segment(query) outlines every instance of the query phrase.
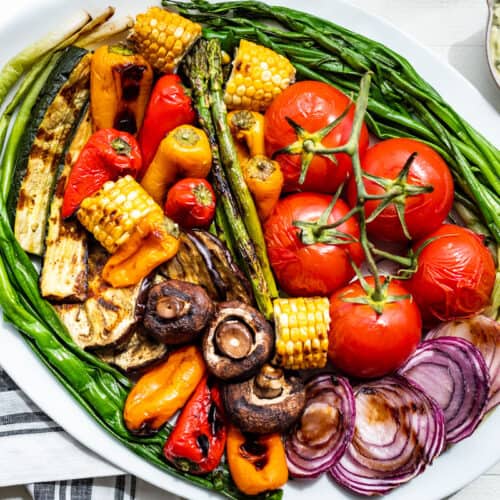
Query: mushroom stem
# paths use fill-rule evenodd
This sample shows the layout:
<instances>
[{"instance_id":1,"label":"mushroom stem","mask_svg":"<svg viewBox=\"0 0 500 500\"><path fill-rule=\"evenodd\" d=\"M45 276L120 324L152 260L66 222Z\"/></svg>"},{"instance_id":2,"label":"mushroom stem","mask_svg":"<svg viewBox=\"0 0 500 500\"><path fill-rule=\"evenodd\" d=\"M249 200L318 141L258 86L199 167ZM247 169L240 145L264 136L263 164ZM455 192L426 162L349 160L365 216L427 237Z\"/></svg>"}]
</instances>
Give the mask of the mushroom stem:
<instances>
[{"instance_id":1,"label":"mushroom stem","mask_svg":"<svg viewBox=\"0 0 500 500\"><path fill-rule=\"evenodd\" d=\"M178 297L172 296L166 296L159 299L156 305L156 312L158 316L164 319L172 319L181 317L185 315L189 312L190 308L190 303Z\"/></svg>"},{"instance_id":2,"label":"mushroom stem","mask_svg":"<svg viewBox=\"0 0 500 500\"><path fill-rule=\"evenodd\" d=\"M271 399L279 397L283 391L283 386L285 382L284 374L282 369L274 367L266 363L262 368L258 375L255 377L254 386L254 392L259 398L266 399Z\"/></svg>"},{"instance_id":3,"label":"mushroom stem","mask_svg":"<svg viewBox=\"0 0 500 500\"><path fill-rule=\"evenodd\" d=\"M231 320L227 320L219 325L216 331L215 340L217 347L222 353L233 359L241 359L248 355L252 348L253 342L253 336L250 327L235 318Z\"/></svg>"}]
</instances>

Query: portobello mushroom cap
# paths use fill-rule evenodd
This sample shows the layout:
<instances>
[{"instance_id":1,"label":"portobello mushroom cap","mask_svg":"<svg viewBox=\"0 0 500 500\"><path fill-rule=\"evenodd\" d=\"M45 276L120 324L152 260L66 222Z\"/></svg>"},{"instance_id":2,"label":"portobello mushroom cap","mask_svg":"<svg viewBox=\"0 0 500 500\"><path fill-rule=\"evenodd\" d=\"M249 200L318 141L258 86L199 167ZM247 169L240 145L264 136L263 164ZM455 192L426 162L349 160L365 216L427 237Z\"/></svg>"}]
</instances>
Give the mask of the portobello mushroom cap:
<instances>
[{"instance_id":1,"label":"portobello mushroom cap","mask_svg":"<svg viewBox=\"0 0 500 500\"><path fill-rule=\"evenodd\" d=\"M166 280L151 287L148 294L144 319L144 325L153 337L167 345L173 345L186 343L194 341L205 329L213 315L214 309L214 304L203 287L178 280Z\"/></svg>"},{"instance_id":2,"label":"portobello mushroom cap","mask_svg":"<svg viewBox=\"0 0 500 500\"><path fill-rule=\"evenodd\" d=\"M248 379L257 372L262 365L271 358L274 342L274 333L272 328L261 313L254 308L242 302L235 301L221 303L217 306L215 315L203 337L202 345L203 355L209 371L216 377L225 381L231 381Z\"/></svg>"},{"instance_id":3,"label":"portobello mushroom cap","mask_svg":"<svg viewBox=\"0 0 500 500\"><path fill-rule=\"evenodd\" d=\"M290 428L300 417L305 407L306 398L304 384L300 378L293 376L285 377L282 369L273 367L266 364L255 377L244 382L227 384L222 389L222 398L227 414L234 424L244 432L260 434L283 432Z\"/></svg>"}]
</instances>

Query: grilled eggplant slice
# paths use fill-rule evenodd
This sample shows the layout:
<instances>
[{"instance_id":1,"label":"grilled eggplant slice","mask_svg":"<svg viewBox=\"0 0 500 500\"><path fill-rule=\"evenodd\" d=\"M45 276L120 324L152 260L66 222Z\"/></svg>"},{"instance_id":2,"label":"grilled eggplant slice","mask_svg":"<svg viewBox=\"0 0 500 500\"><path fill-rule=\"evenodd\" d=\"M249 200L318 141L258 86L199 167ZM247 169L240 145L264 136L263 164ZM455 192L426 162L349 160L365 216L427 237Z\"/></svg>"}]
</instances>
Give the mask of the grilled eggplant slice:
<instances>
[{"instance_id":1,"label":"grilled eggplant slice","mask_svg":"<svg viewBox=\"0 0 500 500\"><path fill-rule=\"evenodd\" d=\"M135 326L144 314L146 296L149 280L145 279L136 285L122 288L113 288L102 279L102 270L109 256L107 252L99 245L95 244L89 248L88 265L89 278L88 287L88 299L83 303L89 320L91 337L87 346L88 349L92 349L116 346L126 342L132 334Z\"/></svg>"},{"instance_id":2,"label":"grilled eggplant slice","mask_svg":"<svg viewBox=\"0 0 500 500\"><path fill-rule=\"evenodd\" d=\"M79 303L72 303L70 304L60 304L54 306L61 320L66 327L72 338L78 346L85 350L88 346L90 335L90 324L84 305Z\"/></svg>"},{"instance_id":3,"label":"grilled eggplant slice","mask_svg":"<svg viewBox=\"0 0 500 500\"><path fill-rule=\"evenodd\" d=\"M105 362L114 366L127 373L137 373L163 360L168 354L168 347L164 344L152 339L141 326L138 326L133 333L129 340L122 346L118 348L113 348L103 349L96 351L96 355Z\"/></svg>"},{"instance_id":4,"label":"grilled eggplant slice","mask_svg":"<svg viewBox=\"0 0 500 500\"><path fill-rule=\"evenodd\" d=\"M65 51L51 74L32 113L33 124L38 123L37 129L28 128L24 136L12 191L13 195L9 202L10 215L15 215L15 235L24 250L35 255L41 255L43 250L48 212L53 190L58 173L58 167L68 139L78 120L89 97L90 55L86 50L70 46ZM22 153L29 148L28 157Z\"/></svg>"},{"instance_id":5,"label":"grilled eggplant slice","mask_svg":"<svg viewBox=\"0 0 500 500\"><path fill-rule=\"evenodd\" d=\"M83 302L87 297L88 282L87 261L87 233L77 220L63 220L61 216L61 210L66 182L73 165L92 133L92 125L88 110L78 128L70 146L67 151L63 169L57 183L55 192L51 203L48 223L44 257L40 281L40 289L43 297L53 302Z\"/></svg>"},{"instance_id":6,"label":"grilled eggplant slice","mask_svg":"<svg viewBox=\"0 0 500 500\"><path fill-rule=\"evenodd\" d=\"M160 271L165 277L198 285L203 286L212 300L217 301L224 301L237 300L250 304L254 303L250 286L245 276L237 266L225 245L218 238L203 230L195 230L181 235L181 246L176 256L161 267Z\"/></svg>"},{"instance_id":7,"label":"grilled eggplant slice","mask_svg":"<svg viewBox=\"0 0 500 500\"><path fill-rule=\"evenodd\" d=\"M220 301L228 301L237 300L249 304L253 302L252 289L246 277L236 264L227 248L218 238L207 231L195 229L192 233L196 240L200 243L198 249L202 255L218 293Z\"/></svg>"},{"instance_id":8,"label":"grilled eggplant slice","mask_svg":"<svg viewBox=\"0 0 500 500\"><path fill-rule=\"evenodd\" d=\"M127 341L117 346L99 349L95 351L96 355L105 362L113 365L127 373L136 373L164 359L168 354L168 347L164 344L152 339L146 332L142 326L138 325L134 328L130 337ZM87 313L83 304L75 303L71 304L59 304L54 307L70 333L74 341L83 349L89 348L92 343L91 327Z\"/></svg>"},{"instance_id":9,"label":"grilled eggplant slice","mask_svg":"<svg viewBox=\"0 0 500 500\"><path fill-rule=\"evenodd\" d=\"M212 300L218 300L218 293L212 280L204 260L201 254L198 250L198 245L192 236L186 233L181 233L180 240L180 246L176 256L163 265L160 269L161 274L168 278L187 282L204 287L207 293Z\"/></svg>"},{"instance_id":10,"label":"grilled eggplant slice","mask_svg":"<svg viewBox=\"0 0 500 500\"><path fill-rule=\"evenodd\" d=\"M109 256L105 250L96 243L89 246L88 263L89 280L88 285L88 297L86 301L80 304L60 304L55 307L73 339L84 349L91 350L106 348L121 348L128 342L135 330L136 326L142 319L144 315L147 290L150 279L145 279L135 286L123 288L113 288L102 279L101 272Z\"/></svg>"}]
</instances>

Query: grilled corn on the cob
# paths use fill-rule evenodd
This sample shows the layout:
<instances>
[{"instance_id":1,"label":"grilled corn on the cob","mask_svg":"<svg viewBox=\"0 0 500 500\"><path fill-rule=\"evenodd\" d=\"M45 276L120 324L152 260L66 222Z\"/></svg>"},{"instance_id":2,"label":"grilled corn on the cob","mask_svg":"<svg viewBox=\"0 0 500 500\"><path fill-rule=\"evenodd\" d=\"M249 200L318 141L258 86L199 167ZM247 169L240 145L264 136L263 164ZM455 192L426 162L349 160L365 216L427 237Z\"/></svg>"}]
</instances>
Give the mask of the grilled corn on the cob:
<instances>
[{"instance_id":1,"label":"grilled corn on the cob","mask_svg":"<svg viewBox=\"0 0 500 500\"><path fill-rule=\"evenodd\" d=\"M137 16L129 39L135 44L136 48L157 71L163 73L172 73L190 48L201 35L201 26L177 14L158 7L152 7Z\"/></svg>"},{"instance_id":2,"label":"grilled corn on the cob","mask_svg":"<svg viewBox=\"0 0 500 500\"><path fill-rule=\"evenodd\" d=\"M328 341L328 334L330 319L328 298L314 297L310 298L276 298L273 303L276 338L274 363L288 369L304 369L321 368L325 366L327 361Z\"/></svg>"},{"instance_id":3,"label":"grilled corn on the cob","mask_svg":"<svg viewBox=\"0 0 500 500\"><path fill-rule=\"evenodd\" d=\"M233 62L233 68L225 88L225 103L229 109L250 109L256 111L265 111L275 97L295 81L295 69L288 59L270 49L247 40L241 39L237 54Z\"/></svg>"},{"instance_id":4,"label":"grilled corn on the cob","mask_svg":"<svg viewBox=\"0 0 500 500\"><path fill-rule=\"evenodd\" d=\"M130 176L125 176L115 182L111 181L105 183L95 195L84 199L77 213L78 219L85 228L92 233L97 240L109 253L113 253L130 238L138 222L145 217L155 217L162 221L163 215L161 208L145 190Z\"/></svg>"}]
</instances>

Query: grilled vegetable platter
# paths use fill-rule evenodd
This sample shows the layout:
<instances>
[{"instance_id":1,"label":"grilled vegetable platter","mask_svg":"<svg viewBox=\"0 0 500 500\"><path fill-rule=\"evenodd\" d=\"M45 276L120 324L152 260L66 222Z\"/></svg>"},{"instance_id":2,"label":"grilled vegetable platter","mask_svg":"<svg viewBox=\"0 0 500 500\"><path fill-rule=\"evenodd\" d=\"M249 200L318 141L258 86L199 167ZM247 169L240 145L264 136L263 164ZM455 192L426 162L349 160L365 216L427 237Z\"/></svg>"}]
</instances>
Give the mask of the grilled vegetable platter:
<instances>
[{"instance_id":1,"label":"grilled vegetable platter","mask_svg":"<svg viewBox=\"0 0 500 500\"><path fill-rule=\"evenodd\" d=\"M165 0L132 17L114 20L112 6L92 18L86 12L12 58L0 72L0 139L2 146L0 183L0 297L5 320L11 323L50 371L99 424L133 452L169 473L230 498L281 498L287 481L300 482L305 488L322 474L331 477L331 485L365 496L385 494L416 477L456 443L469 437L500 401L500 151L454 111L405 59L384 45L305 12L252 1L219 2Z\"/></svg>"}]
</instances>

